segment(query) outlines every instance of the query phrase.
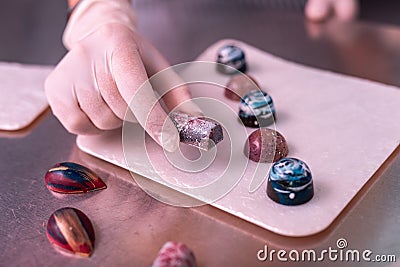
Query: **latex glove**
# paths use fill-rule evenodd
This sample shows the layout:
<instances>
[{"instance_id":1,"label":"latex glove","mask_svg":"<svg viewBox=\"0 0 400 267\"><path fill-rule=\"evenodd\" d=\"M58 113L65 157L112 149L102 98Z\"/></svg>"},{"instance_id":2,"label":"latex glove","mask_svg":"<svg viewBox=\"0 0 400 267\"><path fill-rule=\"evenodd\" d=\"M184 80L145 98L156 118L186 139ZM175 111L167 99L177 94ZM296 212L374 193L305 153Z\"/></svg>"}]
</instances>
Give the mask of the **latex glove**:
<instances>
[{"instance_id":1,"label":"latex glove","mask_svg":"<svg viewBox=\"0 0 400 267\"><path fill-rule=\"evenodd\" d=\"M358 0L308 0L307 2L305 11L307 18L313 21L319 22L323 21L327 19L332 15L333 15L340 20L344 21L348 21L354 19L358 14L359 6Z\"/></svg>"},{"instance_id":2,"label":"latex glove","mask_svg":"<svg viewBox=\"0 0 400 267\"><path fill-rule=\"evenodd\" d=\"M128 0L83 0L75 10L71 17L64 33L63 40L66 47L70 50L46 80L45 87L47 98L54 114L69 132L76 134L97 134L104 130L109 130L121 127L128 105L140 86L152 75L168 67L168 63L158 51L135 30L135 17ZM159 103L151 110L152 105L155 101L155 94L151 87L141 93L131 110L133 114L128 120L134 122L139 122L153 139L169 151L173 151L178 147L179 139L178 132ZM163 98L168 109L172 109L183 101L189 101L190 113L194 114L202 112L190 100L190 93L184 85L171 91Z\"/></svg>"}]
</instances>

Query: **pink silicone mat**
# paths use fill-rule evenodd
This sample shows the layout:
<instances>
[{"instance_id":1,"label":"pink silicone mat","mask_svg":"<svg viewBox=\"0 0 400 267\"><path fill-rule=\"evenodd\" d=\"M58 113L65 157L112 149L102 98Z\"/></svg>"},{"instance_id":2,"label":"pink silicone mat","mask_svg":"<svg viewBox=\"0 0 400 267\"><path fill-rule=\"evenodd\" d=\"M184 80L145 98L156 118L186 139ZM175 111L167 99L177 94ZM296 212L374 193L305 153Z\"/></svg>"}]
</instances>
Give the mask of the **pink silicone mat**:
<instances>
[{"instance_id":1,"label":"pink silicone mat","mask_svg":"<svg viewBox=\"0 0 400 267\"><path fill-rule=\"evenodd\" d=\"M1 90L0 105L0 130L12 131L22 129L30 124L46 109L48 105L44 90L44 81L53 68L49 66L29 65L13 63L0 62L0 86Z\"/></svg>"},{"instance_id":2,"label":"pink silicone mat","mask_svg":"<svg viewBox=\"0 0 400 267\"><path fill-rule=\"evenodd\" d=\"M266 186L265 180L254 192L250 192L252 178L256 163L249 162L241 180L226 196L210 204L225 211L276 233L288 236L305 236L315 234L327 228L395 149L399 145L400 129L400 92L398 88L352 77L315 69L281 59L241 42L233 40L222 40L209 48L197 58L202 61L215 61L217 49L226 44L235 44L245 51L249 69L248 73L270 94L274 101L277 113L276 129L284 135L289 144L289 156L303 159L309 166L313 173L315 196L310 202L299 206L284 206L276 203L269 199L265 192ZM133 138L124 143L130 147L128 154L130 160L128 165L125 160L122 146L121 129L96 136L79 136L77 140L78 145L83 151L158 182L165 184L166 180L174 184L200 186L211 182L222 172L230 144L228 137L218 145L218 152L212 165L198 173L179 172L166 160L162 151L150 138L146 138L146 146L142 145ZM222 90L215 90L215 86L197 85L192 87L194 97L209 97L221 101L233 110L237 110L238 103L225 98ZM229 78L215 71L209 75L218 77L226 82ZM235 140L232 134L232 144L242 147L246 140ZM260 177L265 178L269 165L265 165ZM235 160L246 160L243 154L234 155ZM193 196L203 200L203 196L188 192ZM144 131L132 126L140 134ZM237 122L238 132L243 127ZM152 163L145 156L146 152Z\"/></svg>"}]
</instances>

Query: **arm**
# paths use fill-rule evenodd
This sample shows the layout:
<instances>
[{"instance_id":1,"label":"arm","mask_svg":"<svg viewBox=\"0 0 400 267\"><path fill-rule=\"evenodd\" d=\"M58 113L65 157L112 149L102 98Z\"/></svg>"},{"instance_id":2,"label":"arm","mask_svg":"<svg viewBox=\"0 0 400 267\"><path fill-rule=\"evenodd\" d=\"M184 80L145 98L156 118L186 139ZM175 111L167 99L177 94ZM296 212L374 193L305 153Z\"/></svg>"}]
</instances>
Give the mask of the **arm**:
<instances>
[{"instance_id":1,"label":"arm","mask_svg":"<svg viewBox=\"0 0 400 267\"><path fill-rule=\"evenodd\" d=\"M140 104L129 107L133 114L130 118L124 118L132 97L149 76L169 67L168 63L158 50L136 31L136 17L128 0L82 0L77 5L77 0L69 0L69 5L74 8L63 35L63 43L69 51L46 80L45 87L48 100L54 114L68 131L77 134L95 134L120 127L125 119L132 122L139 122L154 140L170 152L177 148L179 141L178 132L159 103L155 107L150 113L143 112L151 109L151 104L157 101L153 90L146 90L143 99ZM164 98L169 111L184 101L190 100L190 94L186 87L180 87L169 92ZM166 127L162 128L165 120Z\"/></svg>"}]
</instances>

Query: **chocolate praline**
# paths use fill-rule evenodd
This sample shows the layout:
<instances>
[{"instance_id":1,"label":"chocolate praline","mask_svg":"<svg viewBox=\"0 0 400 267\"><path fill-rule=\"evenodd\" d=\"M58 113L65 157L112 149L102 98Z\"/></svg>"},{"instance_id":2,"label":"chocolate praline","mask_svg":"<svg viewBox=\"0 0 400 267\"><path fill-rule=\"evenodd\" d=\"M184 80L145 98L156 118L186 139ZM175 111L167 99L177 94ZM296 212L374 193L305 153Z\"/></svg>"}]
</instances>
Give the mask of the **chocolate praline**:
<instances>
[{"instance_id":1,"label":"chocolate praline","mask_svg":"<svg viewBox=\"0 0 400 267\"><path fill-rule=\"evenodd\" d=\"M209 118L203 117L194 117L187 114L182 113L178 112L171 112L170 117L173 122L178 130L180 138L180 142L206 150L210 149L223 140L223 130L221 125L217 122Z\"/></svg>"},{"instance_id":2,"label":"chocolate praline","mask_svg":"<svg viewBox=\"0 0 400 267\"><path fill-rule=\"evenodd\" d=\"M88 217L80 210L70 207L67 207L56 210L50 217L47 222L46 233L47 237L51 244L58 248L80 256L90 257L93 252L95 239L95 234L93 226Z\"/></svg>"},{"instance_id":3,"label":"chocolate praline","mask_svg":"<svg viewBox=\"0 0 400 267\"><path fill-rule=\"evenodd\" d=\"M275 109L272 98L265 92L260 90L252 90L244 95L241 100L239 106L239 117L245 126L252 127L263 127L267 126L271 124L275 121Z\"/></svg>"},{"instance_id":4,"label":"chocolate praline","mask_svg":"<svg viewBox=\"0 0 400 267\"><path fill-rule=\"evenodd\" d=\"M312 174L305 162L295 158L284 158L274 163L270 170L267 186L267 195L275 202L285 205L299 205L308 202L313 197L314 193Z\"/></svg>"},{"instance_id":5,"label":"chocolate praline","mask_svg":"<svg viewBox=\"0 0 400 267\"><path fill-rule=\"evenodd\" d=\"M232 45L228 45L224 46L218 50L217 63L221 63L217 65L217 70L225 74L234 74L238 72L238 71L242 72L246 72L247 68L246 60L244 51L240 48L236 46Z\"/></svg>"},{"instance_id":6,"label":"chocolate praline","mask_svg":"<svg viewBox=\"0 0 400 267\"><path fill-rule=\"evenodd\" d=\"M164 244L159 253L157 257L154 261L151 267L196 267L197 265L195 256L192 250L183 243L177 242L168 241L168 242Z\"/></svg>"},{"instance_id":7,"label":"chocolate praline","mask_svg":"<svg viewBox=\"0 0 400 267\"><path fill-rule=\"evenodd\" d=\"M283 135L277 131L267 128L262 128L256 130L250 134L245 144L244 151L245 155L252 161L265 163L266 162L272 163L278 161L278 160L287 156L289 151L287 143Z\"/></svg>"},{"instance_id":8,"label":"chocolate praline","mask_svg":"<svg viewBox=\"0 0 400 267\"><path fill-rule=\"evenodd\" d=\"M95 172L88 168L82 165L76 163L70 162L63 162L55 165L47 171L44 181L48 189L58 193L70 194L83 193L92 191L101 190L107 188L106 184L103 181Z\"/></svg>"},{"instance_id":9,"label":"chocolate praline","mask_svg":"<svg viewBox=\"0 0 400 267\"><path fill-rule=\"evenodd\" d=\"M244 95L248 92L255 89L258 89L259 87L258 83L256 82L254 78L249 75L242 74L238 74L233 76L232 77L228 82L225 89L224 93L225 97L234 101L240 101L243 96Z\"/></svg>"}]
</instances>

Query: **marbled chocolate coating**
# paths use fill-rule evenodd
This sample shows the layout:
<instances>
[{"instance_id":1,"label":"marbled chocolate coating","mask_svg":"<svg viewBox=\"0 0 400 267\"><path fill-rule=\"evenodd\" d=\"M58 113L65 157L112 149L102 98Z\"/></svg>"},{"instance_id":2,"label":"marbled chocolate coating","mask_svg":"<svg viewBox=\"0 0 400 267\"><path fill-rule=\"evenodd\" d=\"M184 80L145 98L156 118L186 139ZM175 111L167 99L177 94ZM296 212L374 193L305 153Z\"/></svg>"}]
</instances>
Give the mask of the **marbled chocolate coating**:
<instances>
[{"instance_id":1,"label":"marbled chocolate coating","mask_svg":"<svg viewBox=\"0 0 400 267\"><path fill-rule=\"evenodd\" d=\"M275 119L275 109L272 98L265 92L258 90L252 90L244 95L241 100L239 107L239 117L242 121L245 126L252 127L264 127L269 125L273 123Z\"/></svg>"},{"instance_id":2,"label":"marbled chocolate coating","mask_svg":"<svg viewBox=\"0 0 400 267\"><path fill-rule=\"evenodd\" d=\"M225 74L234 74L238 72L236 71L244 72L247 70L247 66L245 58L245 54L243 50L236 46L232 45L228 45L224 46L218 50L217 63L221 63L217 65L217 69L221 72ZM225 67L228 66L230 67Z\"/></svg>"},{"instance_id":3,"label":"marbled chocolate coating","mask_svg":"<svg viewBox=\"0 0 400 267\"><path fill-rule=\"evenodd\" d=\"M313 197L314 193L312 175L308 166L301 160L294 158L284 158L274 163L270 170L267 188L267 193L270 198L276 202L286 205L297 205L302 204L308 201Z\"/></svg>"},{"instance_id":4,"label":"marbled chocolate coating","mask_svg":"<svg viewBox=\"0 0 400 267\"><path fill-rule=\"evenodd\" d=\"M266 162L272 163L278 161L278 160L287 156L289 151L287 143L283 135L277 131L267 128L262 128L256 130L250 134L244 148L244 152L247 157L252 161L265 163Z\"/></svg>"},{"instance_id":5,"label":"marbled chocolate coating","mask_svg":"<svg viewBox=\"0 0 400 267\"><path fill-rule=\"evenodd\" d=\"M224 94L227 98L232 100L235 101L240 101L243 96L248 92L255 89L258 89L259 85L258 84L254 79L254 78L249 75L242 74L238 74L233 76L232 77L228 82L226 86Z\"/></svg>"}]
</instances>

